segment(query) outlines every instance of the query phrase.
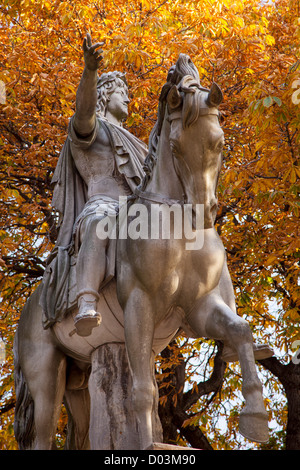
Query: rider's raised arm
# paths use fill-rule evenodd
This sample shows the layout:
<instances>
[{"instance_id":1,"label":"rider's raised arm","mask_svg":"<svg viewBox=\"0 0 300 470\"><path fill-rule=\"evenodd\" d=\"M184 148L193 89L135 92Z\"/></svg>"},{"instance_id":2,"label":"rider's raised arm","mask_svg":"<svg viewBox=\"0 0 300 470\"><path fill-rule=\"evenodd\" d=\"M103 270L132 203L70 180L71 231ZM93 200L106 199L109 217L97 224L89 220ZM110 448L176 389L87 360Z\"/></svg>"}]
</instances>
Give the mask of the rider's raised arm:
<instances>
[{"instance_id":1,"label":"rider's raised arm","mask_svg":"<svg viewBox=\"0 0 300 470\"><path fill-rule=\"evenodd\" d=\"M87 36L84 40L83 47L85 66L77 92L76 97L76 110L73 123L76 132L81 136L87 136L92 133L95 127L97 99L97 89L98 69L102 60L102 53L103 51L98 48L104 44L102 43L97 43L92 45L91 35L87 34Z\"/></svg>"}]
</instances>

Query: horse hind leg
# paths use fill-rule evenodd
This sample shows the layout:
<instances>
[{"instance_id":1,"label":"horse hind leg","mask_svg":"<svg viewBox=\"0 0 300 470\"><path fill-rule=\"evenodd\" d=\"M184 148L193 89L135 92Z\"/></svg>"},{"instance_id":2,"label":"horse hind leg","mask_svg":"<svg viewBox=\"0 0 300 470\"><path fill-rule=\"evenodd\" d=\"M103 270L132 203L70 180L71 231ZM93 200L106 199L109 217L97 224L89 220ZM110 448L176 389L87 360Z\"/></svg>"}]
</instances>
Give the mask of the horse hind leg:
<instances>
[{"instance_id":1,"label":"horse hind leg","mask_svg":"<svg viewBox=\"0 0 300 470\"><path fill-rule=\"evenodd\" d=\"M68 450L90 450L89 430L90 420L90 396L88 386L89 371L84 368L83 369L73 362L68 366L67 381L64 398L64 402L68 415L68 428L65 449Z\"/></svg>"},{"instance_id":2,"label":"horse hind leg","mask_svg":"<svg viewBox=\"0 0 300 470\"><path fill-rule=\"evenodd\" d=\"M66 357L56 346L51 329L44 329L42 323L42 311L39 303L40 285L26 303L21 314L14 343L14 354L16 370L16 397L18 406L15 422L15 427L20 445L30 449L43 450L51 450L56 448L55 438L66 382Z\"/></svg>"},{"instance_id":3,"label":"horse hind leg","mask_svg":"<svg viewBox=\"0 0 300 470\"><path fill-rule=\"evenodd\" d=\"M52 350L47 359L41 361L39 374L34 379L34 384L30 387L34 402L34 418L36 434L35 450L56 450L55 437L65 389L66 373L66 359L64 355L58 351L54 355Z\"/></svg>"},{"instance_id":4,"label":"horse hind leg","mask_svg":"<svg viewBox=\"0 0 300 470\"><path fill-rule=\"evenodd\" d=\"M229 344L231 348L237 352L241 368L243 383L242 388L242 392L245 399L245 406L240 416L239 429L241 434L250 440L258 442L266 442L268 439L268 415L265 409L262 393L262 386L257 373L253 349L253 340L251 331L249 325L245 320L238 316L227 306L219 295L211 293L201 300L189 317L189 322L192 328L201 336L223 341L225 344Z\"/></svg>"},{"instance_id":5,"label":"horse hind leg","mask_svg":"<svg viewBox=\"0 0 300 470\"><path fill-rule=\"evenodd\" d=\"M23 410L23 424L19 420L22 414L21 411L24 401L19 407L18 415L16 418L18 422L15 422L15 429L22 431L24 424L31 430L30 440L31 438L30 448L37 450L52 450L56 449L55 436L62 403L65 386L66 368L66 359L64 355L53 346L46 343L41 349L37 348L34 355L28 351L25 357L23 351L22 379L23 383L21 387L23 390L27 389L27 401L30 406ZM29 417L32 420L30 428L24 420ZM22 399L21 394L17 394L17 402ZM19 441L21 440L21 436L19 436Z\"/></svg>"},{"instance_id":6,"label":"horse hind leg","mask_svg":"<svg viewBox=\"0 0 300 470\"><path fill-rule=\"evenodd\" d=\"M55 440L55 436L63 397L63 393L65 382L64 374L65 370L64 360L59 361L52 361L51 365L52 369L43 368L43 371L39 369L40 365L37 361L38 366L32 375L27 369L25 373L19 368L15 379L16 397L17 397L14 427L16 439L18 443L20 450L51 450L56 449Z\"/></svg>"}]
</instances>

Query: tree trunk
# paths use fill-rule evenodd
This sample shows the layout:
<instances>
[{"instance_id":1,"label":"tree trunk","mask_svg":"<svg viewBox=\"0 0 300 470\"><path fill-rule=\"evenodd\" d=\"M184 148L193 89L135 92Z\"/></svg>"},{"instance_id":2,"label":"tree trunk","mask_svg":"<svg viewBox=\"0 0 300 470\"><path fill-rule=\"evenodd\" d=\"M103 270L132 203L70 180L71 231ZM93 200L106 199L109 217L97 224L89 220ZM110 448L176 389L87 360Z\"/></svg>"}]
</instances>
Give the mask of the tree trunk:
<instances>
[{"instance_id":1,"label":"tree trunk","mask_svg":"<svg viewBox=\"0 0 300 470\"><path fill-rule=\"evenodd\" d=\"M178 437L178 433L187 440L193 448L205 450L213 450L213 447L198 426L190 425L184 425L185 421L190 417L188 413L189 408L198 401L201 397L211 393L217 393L220 389L222 385L225 368L226 366L222 359L222 345L218 342L218 351L214 360L214 369L208 381L197 383L197 390L190 390L184 393L185 377L185 362L183 357L180 353L177 357L181 357L182 361L164 370L165 377L160 387L160 395L166 397L164 404L159 404L159 413L163 428L164 443L175 443ZM172 348L177 348L176 342L173 342L161 352L163 358L170 359L172 356Z\"/></svg>"},{"instance_id":2,"label":"tree trunk","mask_svg":"<svg viewBox=\"0 0 300 470\"><path fill-rule=\"evenodd\" d=\"M279 360L274 357L273 357L259 361L262 365L273 373L279 380L282 384L285 390L288 404L288 419L286 431L286 450L300 450L300 365L299 361L295 362L291 361L288 365L281 364Z\"/></svg>"},{"instance_id":3,"label":"tree trunk","mask_svg":"<svg viewBox=\"0 0 300 470\"><path fill-rule=\"evenodd\" d=\"M131 398L132 380L129 368L125 344L111 343L102 346L95 351L92 355L92 368L89 383L89 389L91 400L90 441L92 450L135 450L139 449L139 437L137 424ZM158 415L158 391L156 395L154 410L152 417L154 442L162 442L162 430L160 421Z\"/></svg>"},{"instance_id":4,"label":"tree trunk","mask_svg":"<svg viewBox=\"0 0 300 470\"><path fill-rule=\"evenodd\" d=\"M286 393L288 404L288 419L286 433L286 450L300 450L300 366L299 362L297 363L290 362L286 367L286 373L283 379L283 383Z\"/></svg>"},{"instance_id":5,"label":"tree trunk","mask_svg":"<svg viewBox=\"0 0 300 470\"><path fill-rule=\"evenodd\" d=\"M300 382L297 386L292 386L286 389L286 393L288 402L288 419L286 433L286 450L300 450ZM300 374L298 378L300 380Z\"/></svg>"}]
</instances>

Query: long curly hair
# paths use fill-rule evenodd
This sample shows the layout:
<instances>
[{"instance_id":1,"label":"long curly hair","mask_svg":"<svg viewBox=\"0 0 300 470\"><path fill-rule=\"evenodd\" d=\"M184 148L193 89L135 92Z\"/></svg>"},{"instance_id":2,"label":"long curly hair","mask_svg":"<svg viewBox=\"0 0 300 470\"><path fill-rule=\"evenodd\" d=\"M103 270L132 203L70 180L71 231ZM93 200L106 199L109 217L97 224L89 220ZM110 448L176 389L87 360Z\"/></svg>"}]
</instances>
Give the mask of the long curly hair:
<instances>
[{"instance_id":1,"label":"long curly hair","mask_svg":"<svg viewBox=\"0 0 300 470\"><path fill-rule=\"evenodd\" d=\"M102 74L98 79L97 86L98 97L97 108L96 112L100 117L104 117L106 113L108 103L110 99L110 95L117 89L121 87L125 89L126 93L128 93L128 87L125 74L121 72L116 71L110 72Z\"/></svg>"}]
</instances>

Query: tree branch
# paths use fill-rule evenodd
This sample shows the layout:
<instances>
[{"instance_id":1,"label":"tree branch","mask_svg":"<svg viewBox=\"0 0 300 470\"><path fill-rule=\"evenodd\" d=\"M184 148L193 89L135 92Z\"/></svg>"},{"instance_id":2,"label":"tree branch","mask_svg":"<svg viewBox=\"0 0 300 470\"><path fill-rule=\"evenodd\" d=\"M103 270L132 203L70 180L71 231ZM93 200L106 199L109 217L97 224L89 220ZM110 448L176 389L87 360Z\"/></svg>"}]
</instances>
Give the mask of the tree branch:
<instances>
[{"instance_id":1,"label":"tree branch","mask_svg":"<svg viewBox=\"0 0 300 470\"><path fill-rule=\"evenodd\" d=\"M183 395L182 402L183 409L186 411L187 410L200 399L201 396L208 395L209 393L216 392L221 388L223 382L223 378L226 366L226 364L221 358L223 348L220 346L215 357L214 362L214 367L211 376L207 381L203 382L199 382L197 385L197 389L190 390Z\"/></svg>"},{"instance_id":2,"label":"tree branch","mask_svg":"<svg viewBox=\"0 0 300 470\"><path fill-rule=\"evenodd\" d=\"M9 411L14 408L16 403L14 399L10 399L6 404L1 406L0 409L0 415L7 413Z\"/></svg>"}]
</instances>

